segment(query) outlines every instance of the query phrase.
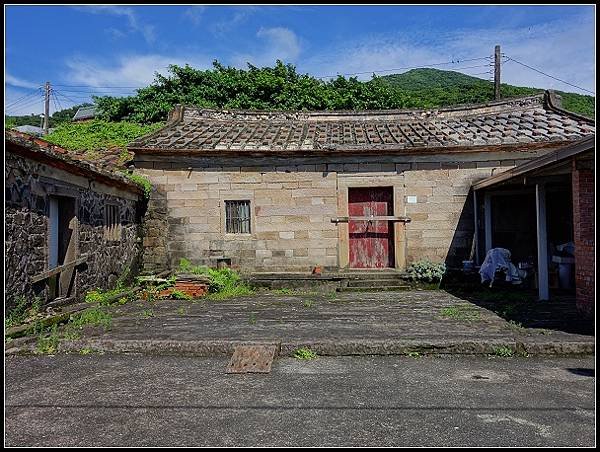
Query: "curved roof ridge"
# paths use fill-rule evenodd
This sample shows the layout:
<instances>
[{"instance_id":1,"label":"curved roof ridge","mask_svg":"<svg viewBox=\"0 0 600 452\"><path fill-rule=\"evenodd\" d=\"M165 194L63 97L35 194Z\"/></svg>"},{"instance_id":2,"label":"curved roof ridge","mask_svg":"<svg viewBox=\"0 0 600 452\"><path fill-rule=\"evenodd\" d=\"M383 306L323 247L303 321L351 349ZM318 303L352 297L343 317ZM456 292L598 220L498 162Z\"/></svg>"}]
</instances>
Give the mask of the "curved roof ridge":
<instances>
[{"instance_id":1,"label":"curved roof ridge","mask_svg":"<svg viewBox=\"0 0 600 452\"><path fill-rule=\"evenodd\" d=\"M372 120L378 118L384 119L401 118L425 118L432 115L453 116L453 114L475 115L483 113L492 113L496 110L530 109L543 106L545 94L541 93L536 95L521 97L509 98L477 104L464 104L442 107L411 109L346 110L266 110L224 109L203 108L192 105L177 105L175 109L181 109L183 119L198 119L202 118L221 119L235 119L233 118L256 120L319 120L366 119Z\"/></svg>"}]
</instances>

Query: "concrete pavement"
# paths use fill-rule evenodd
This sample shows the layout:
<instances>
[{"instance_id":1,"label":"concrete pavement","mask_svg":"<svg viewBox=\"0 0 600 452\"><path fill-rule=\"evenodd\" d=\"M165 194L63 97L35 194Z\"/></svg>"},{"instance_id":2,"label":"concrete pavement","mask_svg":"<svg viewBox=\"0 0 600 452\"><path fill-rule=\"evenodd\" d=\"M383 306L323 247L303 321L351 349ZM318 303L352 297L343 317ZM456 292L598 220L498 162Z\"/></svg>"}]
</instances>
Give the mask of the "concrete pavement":
<instances>
[{"instance_id":1,"label":"concrete pavement","mask_svg":"<svg viewBox=\"0 0 600 452\"><path fill-rule=\"evenodd\" d=\"M274 362L272 374L224 374L226 358L191 358L168 356L92 355L29 356L10 356L6 358L5 446L567 446L578 447L595 446L594 358L411 357L402 356L320 357L309 362L282 357Z\"/></svg>"}]
</instances>

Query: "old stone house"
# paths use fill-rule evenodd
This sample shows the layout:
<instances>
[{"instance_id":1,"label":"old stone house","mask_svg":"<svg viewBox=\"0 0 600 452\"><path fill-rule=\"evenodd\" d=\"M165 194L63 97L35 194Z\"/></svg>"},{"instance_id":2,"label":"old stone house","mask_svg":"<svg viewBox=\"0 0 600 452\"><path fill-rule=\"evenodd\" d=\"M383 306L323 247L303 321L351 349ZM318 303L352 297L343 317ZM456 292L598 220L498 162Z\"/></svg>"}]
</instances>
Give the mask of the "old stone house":
<instances>
[{"instance_id":1,"label":"old stone house","mask_svg":"<svg viewBox=\"0 0 600 452\"><path fill-rule=\"evenodd\" d=\"M19 297L25 297L30 303L36 296L52 304L68 303L81 298L88 290L113 288L118 278L128 271L133 273L139 264L141 244L138 230L143 213L144 196L141 188L122 175L109 172L84 161L72 159L67 151L40 139L14 131L6 131L5 136L5 273L6 309L11 310Z\"/></svg>"},{"instance_id":2,"label":"old stone house","mask_svg":"<svg viewBox=\"0 0 600 452\"><path fill-rule=\"evenodd\" d=\"M182 257L209 266L230 265L244 272L309 272L316 266L328 271L355 269L404 269L409 263L426 258L456 266L472 254L475 233L471 184L550 152L594 133L594 121L560 109L552 94L433 110L317 112L273 112L209 110L177 105L164 128L131 143L136 170L148 176L156 188L150 199L144 248L145 269L154 271L176 267Z\"/></svg>"}]
</instances>

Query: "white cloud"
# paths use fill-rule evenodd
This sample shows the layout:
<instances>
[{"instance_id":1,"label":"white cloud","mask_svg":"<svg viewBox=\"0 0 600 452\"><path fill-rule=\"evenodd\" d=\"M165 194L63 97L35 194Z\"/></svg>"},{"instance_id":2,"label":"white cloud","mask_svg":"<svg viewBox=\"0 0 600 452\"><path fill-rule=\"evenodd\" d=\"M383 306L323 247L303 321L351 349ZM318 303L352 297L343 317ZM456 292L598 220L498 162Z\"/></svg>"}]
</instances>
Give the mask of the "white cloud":
<instances>
[{"instance_id":1,"label":"white cloud","mask_svg":"<svg viewBox=\"0 0 600 452\"><path fill-rule=\"evenodd\" d=\"M258 11L258 7L245 5L247 6L233 7L231 8L234 12L230 18L214 22L210 28L214 35L221 36L232 31L236 27L242 24L253 14Z\"/></svg>"},{"instance_id":2,"label":"white cloud","mask_svg":"<svg viewBox=\"0 0 600 452\"><path fill-rule=\"evenodd\" d=\"M232 59L234 66L243 67L248 63L258 66L272 66L277 59L287 62L296 62L301 53L302 49L300 41L296 34L290 29L282 27L276 27L272 28L260 28L256 35L264 43L256 45L254 51L246 54L235 54Z\"/></svg>"},{"instance_id":3,"label":"white cloud","mask_svg":"<svg viewBox=\"0 0 600 452\"><path fill-rule=\"evenodd\" d=\"M202 19L202 17L206 9L206 6L191 6L184 11L183 16L187 19L191 21L195 26L199 25Z\"/></svg>"},{"instance_id":4,"label":"white cloud","mask_svg":"<svg viewBox=\"0 0 600 452\"><path fill-rule=\"evenodd\" d=\"M575 20L561 20L532 27L521 28L517 27L491 28L476 30L462 30L440 34L430 31L427 40L402 33L362 37L353 42L330 46L315 53L298 64L298 70L317 76L366 72L358 77L363 80L370 79L372 71L431 65L436 63L468 59L492 55L496 44L501 45L502 53L549 74L595 92L595 30L593 18L582 17ZM502 66L502 81L513 85L555 89L585 93L512 62L508 62ZM450 70L487 64L486 59L434 67L441 69ZM485 67L463 69L459 72L475 74L489 69ZM401 73L405 69L378 74ZM486 79L486 74L478 76Z\"/></svg>"},{"instance_id":5,"label":"white cloud","mask_svg":"<svg viewBox=\"0 0 600 452\"><path fill-rule=\"evenodd\" d=\"M201 56L194 56L186 58L152 54L150 55L133 55L121 56L114 62L109 63L80 57L69 59L66 63L67 68L66 79L71 83L81 84L92 87L121 86L132 86L139 87L148 85L153 81L155 72L166 74L169 64L183 65L187 64L197 68L207 68L211 66L211 59Z\"/></svg>"},{"instance_id":6,"label":"white cloud","mask_svg":"<svg viewBox=\"0 0 600 452\"><path fill-rule=\"evenodd\" d=\"M101 5L97 5L95 6L79 6L74 8L80 11L96 14L106 14L123 17L127 19L129 26L129 31L133 33L140 33L149 44L155 41L155 32L154 26L147 24L141 22L133 9L129 7Z\"/></svg>"},{"instance_id":7,"label":"white cloud","mask_svg":"<svg viewBox=\"0 0 600 452\"><path fill-rule=\"evenodd\" d=\"M15 77L8 73L5 73L5 83L12 86L16 87L33 89L37 88L41 86L41 84L32 82L22 79Z\"/></svg>"}]
</instances>

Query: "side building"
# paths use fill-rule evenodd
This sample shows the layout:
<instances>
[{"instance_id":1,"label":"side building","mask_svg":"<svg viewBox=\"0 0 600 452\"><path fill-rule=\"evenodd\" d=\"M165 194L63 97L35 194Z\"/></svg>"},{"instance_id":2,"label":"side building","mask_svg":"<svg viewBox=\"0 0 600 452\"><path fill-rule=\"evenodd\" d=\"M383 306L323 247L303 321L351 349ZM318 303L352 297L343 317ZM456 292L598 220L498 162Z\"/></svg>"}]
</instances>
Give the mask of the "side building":
<instances>
[{"instance_id":1,"label":"side building","mask_svg":"<svg viewBox=\"0 0 600 452\"><path fill-rule=\"evenodd\" d=\"M104 289L113 288L119 277L134 272L139 265L141 253L140 223L145 203L142 189L125 177L94 166L87 162L71 159L67 151L40 139L14 131L6 131L5 136L5 275L6 309L10 310L23 297L30 301L37 297L48 303L65 304L82 298L87 290L98 288Z\"/></svg>"}]
</instances>

